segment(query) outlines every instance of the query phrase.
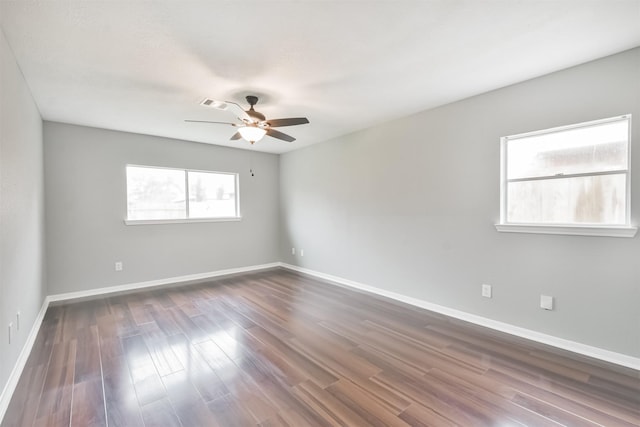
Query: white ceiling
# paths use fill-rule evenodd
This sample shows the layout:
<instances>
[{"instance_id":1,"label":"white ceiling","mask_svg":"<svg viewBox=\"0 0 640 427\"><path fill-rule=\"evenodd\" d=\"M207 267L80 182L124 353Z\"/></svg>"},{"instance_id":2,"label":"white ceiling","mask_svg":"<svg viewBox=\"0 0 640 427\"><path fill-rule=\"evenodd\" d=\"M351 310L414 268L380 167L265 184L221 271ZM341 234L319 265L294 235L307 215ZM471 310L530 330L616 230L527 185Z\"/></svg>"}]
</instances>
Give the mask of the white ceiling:
<instances>
[{"instance_id":1,"label":"white ceiling","mask_svg":"<svg viewBox=\"0 0 640 427\"><path fill-rule=\"evenodd\" d=\"M297 138L292 144L265 137L252 148L277 154L361 129L386 121L612 54L640 45L640 0L480 0L372 1L292 0L288 1L90 0L0 0L0 22L44 119L249 149L246 141L228 141L235 129L223 125L187 123L183 119L232 121L232 114L198 105L205 96L244 104L244 94L257 94L262 98L256 109L270 118L307 116L311 124L279 129Z\"/></svg>"}]
</instances>

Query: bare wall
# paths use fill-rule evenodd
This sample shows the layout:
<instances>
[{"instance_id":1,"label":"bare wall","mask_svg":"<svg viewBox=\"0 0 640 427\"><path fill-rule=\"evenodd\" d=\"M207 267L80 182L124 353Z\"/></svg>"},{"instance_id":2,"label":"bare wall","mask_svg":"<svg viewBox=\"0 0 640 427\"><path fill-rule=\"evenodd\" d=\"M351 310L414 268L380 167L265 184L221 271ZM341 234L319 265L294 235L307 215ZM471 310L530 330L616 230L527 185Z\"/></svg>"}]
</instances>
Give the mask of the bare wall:
<instances>
[{"instance_id":1,"label":"bare wall","mask_svg":"<svg viewBox=\"0 0 640 427\"><path fill-rule=\"evenodd\" d=\"M269 263L278 261L278 232L279 164L276 155L150 136L51 122L44 122L45 158L48 294L79 291ZM126 181L125 168L128 164L184 168L238 173L242 221L149 225L125 225L126 209ZM123 262L124 270L116 273L113 265L117 261ZM250 166L256 176L249 175Z\"/></svg>"},{"instance_id":2,"label":"bare wall","mask_svg":"<svg viewBox=\"0 0 640 427\"><path fill-rule=\"evenodd\" d=\"M281 156L280 163L281 199L281 261L554 336L636 357L640 357L640 235L632 239L616 238L498 233L493 226L499 219L500 136L508 135L629 113L633 113L632 168L632 222L640 224L640 48L636 49L424 112ZM557 307L553 312L539 309L540 293L555 296ZM486 300L479 295L482 282L494 285L494 297ZM291 255L291 246L304 250L304 257Z\"/></svg>"},{"instance_id":3,"label":"bare wall","mask_svg":"<svg viewBox=\"0 0 640 427\"><path fill-rule=\"evenodd\" d=\"M44 263L44 221L42 121L39 112L10 48L5 39L4 33L0 29L0 393L5 385L32 328L45 296ZM12 321L14 325L12 343L8 343L8 325ZM17 330L17 311L21 312L20 329Z\"/></svg>"}]
</instances>

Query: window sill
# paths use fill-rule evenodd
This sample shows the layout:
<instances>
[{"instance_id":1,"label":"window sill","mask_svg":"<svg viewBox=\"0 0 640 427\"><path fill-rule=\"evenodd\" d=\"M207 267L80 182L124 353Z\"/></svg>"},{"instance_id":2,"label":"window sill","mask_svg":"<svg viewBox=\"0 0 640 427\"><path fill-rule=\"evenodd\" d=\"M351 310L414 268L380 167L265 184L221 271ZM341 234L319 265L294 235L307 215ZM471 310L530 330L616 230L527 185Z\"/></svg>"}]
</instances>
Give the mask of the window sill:
<instances>
[{"instance_id":1,"label":"window sill","mask_svg":"<svg viewBox=\"0 0 640 427\"><path fill-rule=\"evenodd\" d=\"M500 232L521 233L548 234L571 235L610 237L621 237L630 238L634 237L637 231L637 227L617 226L580 226L540 225L516 224L495 224L496 230Z\"/></svg>"},{"instance_id":2,"label":"window sill","mask_svg":"<svg viewBox=\"0 0 640 427\"><path fill-rule=\"evenodd\" d=\"M240 221L242 217L227 217L225 218L204 218L182 219L149 220L131 220L125 219L124 221L125 225L149 225L172 224L199 223L214 222L227 222Z\"/></svg>"}]
</instances>

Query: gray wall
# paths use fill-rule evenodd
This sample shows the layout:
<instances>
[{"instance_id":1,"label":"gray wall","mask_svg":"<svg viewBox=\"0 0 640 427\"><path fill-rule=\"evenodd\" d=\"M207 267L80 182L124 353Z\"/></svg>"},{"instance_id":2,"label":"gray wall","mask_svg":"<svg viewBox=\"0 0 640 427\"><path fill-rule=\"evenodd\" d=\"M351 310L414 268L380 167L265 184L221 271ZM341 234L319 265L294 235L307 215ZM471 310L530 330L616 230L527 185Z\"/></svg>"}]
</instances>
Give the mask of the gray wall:
<instances>
[{"instance_id":1,"label":"gray wall","mask_svg":"<svg viewBox=\"0 0 640 427\"><path fill-rule=\"evenodd\" d=\"M438 108L281 156L281 257L282 261L558 337L637 357L640 353L640 235L632 239L617 238L498 233L493 226L499 219L500 136L508 135L629 113L633 113L632 187L632 223L640 222L640 48ZM549 312L538 309L540 293L555 296L557 309ZM481 283L494 284L494 299L483 299L480 295ZM291 255L291 246L304 249L304 257Z\"/></svg>"},{"instance_id":2,"label":"gray wall","mask_svg":"<svg viewBox=\"0 0 640 427\"><path fill-rule=\"evenodd\" d=\"M23 347L44 299L44 213L42 155L42 120L11 50L0 29L0 266L0 391L2 391ZM8 322L14 322L14 340L8 345ZM21 326L19 332L15 328L17 311L21 311Z\"/></svg>"},{"instance_id":3,"label":"gray wall","mask_svg":"<svg viewBox=\"0 0 640 427\"><path fill-rule=\"evenodd\" d=\"M49 122L44 123L48 294L54 294L98 288L262 264L278 261L278 229L279 167L277 155L121 132ZM126 164L174 167L239 173L242 221L128 226L123 221L126 216ZM123 261L124 270L116 273L114 266L115 261ZM250 164L254 168L255 178L249 175Z\"/></svg>"}]
</instances>

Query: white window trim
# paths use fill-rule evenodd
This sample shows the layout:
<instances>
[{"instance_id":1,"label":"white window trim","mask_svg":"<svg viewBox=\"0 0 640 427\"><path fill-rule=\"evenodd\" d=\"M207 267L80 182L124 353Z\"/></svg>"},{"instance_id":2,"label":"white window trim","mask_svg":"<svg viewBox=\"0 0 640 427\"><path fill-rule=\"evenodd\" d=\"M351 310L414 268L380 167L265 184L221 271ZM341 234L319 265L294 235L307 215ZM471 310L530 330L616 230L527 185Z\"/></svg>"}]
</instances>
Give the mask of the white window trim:
<instances>
[{"instance_id":1,"label":"white window trim","mask_svg":"<svg viewBox=\"0 0 640 427\"><path fill-rule=\"evenodd\" d=\"M494 225L498 232L544 234L613 237L620 237L633 238L637 232L637 227L631 224L631 134L632 125L630 114L576 124L562 126L504 137L501 138L501 146L500 207L500 222ZM579 127L591 126L620 120L629 119L629 129L626 178L627 182L626 188L627 192L626 221L626 225L585 225L563 224L526 224L506 222L507 193L506 188L506 146L508 141L537 135L561 131Z\"/></svg>"},{"instance_id":2,"label":"white window trim","mask_svg":"<svg viewBox=\"0 0 640 427\"><path fill-rule=\"evenodd\" d=\"M179 170L185 172L185 214L187 218L171 219L161 219L133 220L126 218L123 220L124 224L129 226L134 225L151 225L174 224L196 223L217 222L230 222L242 220L240 209L240 198L239 173L182 168L162 166L156 166L133 164L125 164L125 181L126 179L126 167L135 167L157 169ZM210 173L231 175L235 175L235 183L236 195L235 200L237 216L229 217L192 218L188 218L189 210L189 203L188 172L193 172ZM127 206L125 206L125 212L129 212ZM128 189L126 202L128 203Z\"/></svg>"},{"instance_id":3,"label":"white window trim","mask_svg":"<svg viewBox=\"0 0 640 427\"><path fill-rule=\"evenodd\" d=\"M209 218L178 219L151 220L131 220L125 219L124 223L129 226L136 225L171 224L197 223L216 222L227 222L240 221L243 219L239 217L231 217Z\"/></svg>"},{"instance_id":4,"label":"white window trim","mask_svg":"<svg viewBox=\"0 0 640 427\"><path fill-rule=\"evenodd\" d=\"M637 231L637 227L629 226L621 226L617 227L611 226L584 226L562 225L515 224L495 224L496 230L500 232L519 233L545 234L568 235L588 236L611 237L620 237L631 238L635 236Z\"/></svg>"}]
</instances>

